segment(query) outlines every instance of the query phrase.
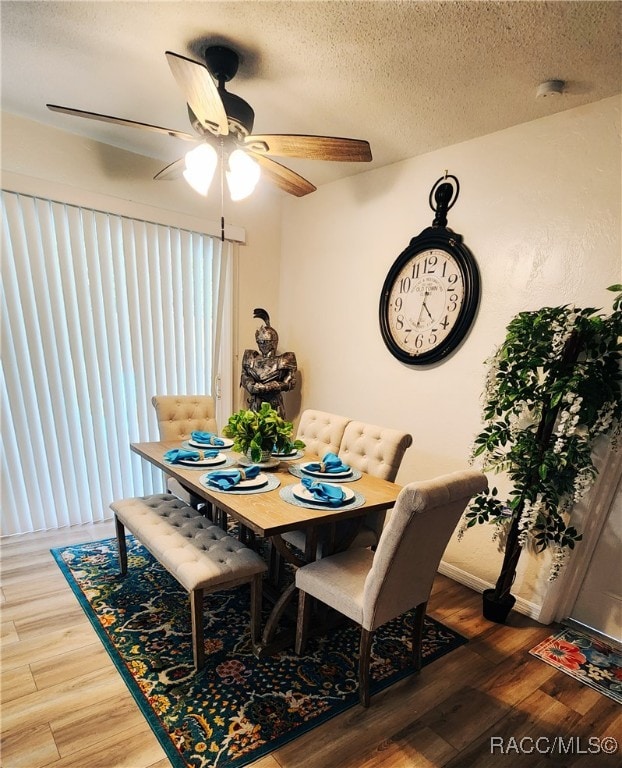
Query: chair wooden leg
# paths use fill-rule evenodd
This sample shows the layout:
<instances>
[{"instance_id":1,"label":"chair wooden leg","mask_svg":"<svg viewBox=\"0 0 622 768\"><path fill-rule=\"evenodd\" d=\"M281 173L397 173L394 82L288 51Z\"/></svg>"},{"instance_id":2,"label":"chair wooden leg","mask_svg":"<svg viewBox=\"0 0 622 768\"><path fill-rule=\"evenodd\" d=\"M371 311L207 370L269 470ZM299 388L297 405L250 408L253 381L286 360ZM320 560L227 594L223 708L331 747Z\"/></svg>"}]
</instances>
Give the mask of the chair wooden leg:
<instances>
[{"instance_id":1,"label":"chair wooden leg","mask_svg":"<svg viewBox=\"0 0 622 768\"><path fill-rule=\"evenodd\" d=\"M369 691L370 679L370 667L371 649L374 632L371 630L367 630L361 627L361 635L359 651L360 655L359 660L359 699L362 706L369 707L370 703L370 695Z\"/></svg>"},{"instance_id":2,"label":"chair wooden leg","mask_svg":"<svg viewBox=\"0 0 622 768\"><path fill-rule=\"evenodd\" d=\"M121 575L127 575L127 552L124 526L115 513L114 521L115 519L115 527L118 546L118 555Z\"/></svg>"},{"instance_id":3,"label":"chair wooden leg","mask_svg":"<svg viewBox=\"0 0 622 768\"><path fill-rule=\"evenodd\" d=\"M250 616L250 631L252 644L255 646L260 642L261 636L261 619L262 597L262 574L256 574L253 578L250 585L251 591Z\"/></svg>"},{"instance_id":4,"label":"chair wooden leg","mask_svg":"<svg viewBox=\"0 0 622 768\"><path fill-rule=\"evenodd\" d=\"M413 665L416 673L420 672L422 665L422 643L424 628L424 623L427 607L427 601L418 605L415 610L413 626L412 641L412 645Z\"/></svg>"},{"instance_id":5,"label":"chair wooden leg","mask_svg":"<svg viewBox=\"0 0 622 768\"><path fill-rule=\"evenodd\" d=\"M204 639L203 606L203 589L195 589L190 594L191 619L192 623L192 633L193 655L195 670L198 671L203 668L205 662Z\"/></svg>"},{"instance_id":6,"label":"chair wooden leg","mask_svg":"<svg viewBox=\"0 0 622 768\"><path fill-rule=\"evenodd\" d=\"M296 633L295 648L296 654L301 655L305 650L308 634L308 630L311 607L311 597L305 592L299 589L298 592L298 609Z\"/></svg>"}]
</instances>

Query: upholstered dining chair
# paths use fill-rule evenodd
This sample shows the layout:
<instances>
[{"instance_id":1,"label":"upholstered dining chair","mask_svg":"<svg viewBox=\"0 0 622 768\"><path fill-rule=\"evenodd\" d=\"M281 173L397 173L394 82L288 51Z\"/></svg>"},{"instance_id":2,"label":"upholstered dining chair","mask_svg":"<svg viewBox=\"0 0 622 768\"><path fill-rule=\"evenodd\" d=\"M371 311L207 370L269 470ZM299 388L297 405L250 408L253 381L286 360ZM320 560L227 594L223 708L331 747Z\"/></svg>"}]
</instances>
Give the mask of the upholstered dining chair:
<instances>
[{"instance_id":1,"label":"upholstered dining chair","mask_svg":"<svg viewBox=\"0 0 622 768\"><path fill-rule=\"evenodd\" d=\"M315 409L305 409L301 414L297 430L296 437L305 443L305 451L320 458L329 452L337 453L342 440L345 429L350 420L349 418L329 412ZM281 577L282 561L278 552L271 546L270 555L270 580L277 584ZM290 544L303 551L305 550L305 535L303 531L295 531L283 534L282 538Z\"/></svg>"},{"instance_id":2,"label":"upholstered dining chair","mask_svg":"<svg viewBox=\"0 0 622 768\"><path fill-rule=\"evenodd\" d=\"M296 437L304 442L308 453L314 454L320 458L328 452L337 453L342 440L345 428L350 420L346 417L323 411L311 409L307 409L301 414Z\"/></svg>"},{"instance_id":3,"label":"upholstered dining chair","mask_svg":"<svg viewBox=\"0 0 622 768\"><path fill-rule=\"evenodd\" d=\"M394 482L404 455L412 443L412 435L401 431L350 419L345 426L342 437L336 452L345 464L376 477ZM350 546L359 547L372 547L377 544L387 512L374 512L367 515ZM302 530L283 534L284 539L304 552L305 546L305 534ZM338 525L335 539L337 544L348 534L349 523ZM319 543L320 549L322 544L321 539Z\"/></svg>"},{"instance_id":4,"label":"upholstered dining chair","mask_svg":"<svg viewBox=\"0 0 622 768\"><path fill-rule=\"evenodd\" d=\"M339 449L339 456L345 464L371 475L391 482L395 481L406 450L412 445L413 440L411 435L402 431L358 421L350 421L345 430ZM368 514L351 546L376 546L386 517L386 512L377 512Z\"/></svg>"},{"instance_id":5,"label":"upholstered dining chair","mask_svg":"<svg viewBox=\"0 0 622 768\"><path fill-rule=\"evenodd\" d=\"M213 397L206 395L154 395L152 400L158 423L160 440L187 440L193 431L205 431L217 433L218 429L215 414L215 402ZM188 491L174 478L167 477L167 487L170 492L195 508L204 501Z\"/></svg>"},{"instance_id":6,"label":"upholstered dining chair","mask_svg":"<svg viewBox=\"0 0 622 768\"><path fill-rule=\"evenodd\" d=\"M365 548L353 548L308 564L297 570L295 579L299 592L299 612L296 639L296 653L302 653L306 644L309 619L308 600L310 596L333 608L361 626L359 654L359 700L364 707L369 706L370 659L374 632L377 628L411 609L415 608L412 641L413 671L418 672L421 667L421 647L426 607L439 563L452 533L471 497L487 488L486 476L477 471L469 470L450 474L426 481L410 483L401 490L392 513L381 535L376 551Z\"/></svg>"},{"instance_id":7,"label":"upholstered dining chair","mask_svg":"<svg viewBox=\"0 0 622 768\"><path fill-rule=\"evenodd\" d=\"M152 397L152 404L155 408L161 440L181 440L188 439L193 431L205 431L218 432L217 423L215 415L215 402L213 397L206 395L157 395Z\"/></svg>"}]
</instances>

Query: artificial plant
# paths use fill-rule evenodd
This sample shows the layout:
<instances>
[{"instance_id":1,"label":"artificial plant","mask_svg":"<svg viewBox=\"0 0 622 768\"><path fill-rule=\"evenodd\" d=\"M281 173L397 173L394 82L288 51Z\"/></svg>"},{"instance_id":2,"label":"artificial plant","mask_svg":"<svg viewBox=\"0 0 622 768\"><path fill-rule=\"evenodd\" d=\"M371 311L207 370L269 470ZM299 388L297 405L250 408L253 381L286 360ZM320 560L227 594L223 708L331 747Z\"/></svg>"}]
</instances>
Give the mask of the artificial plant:
<instances>
[{"instance_id":1,"label":"artificial plant","mask_svg":"<svg viewBox=\"0 0 622 768\"><path fill-rule=\"evenodd\" d=\"M589 490L598 474L592 458L596 439L605 435L616 448L622 420L621 373L622 349L622 284L607 289L617 292L610 315L593 308L578 309L567 305L519 313L508 325L505 340L490 360L484 396L484 427L474 441L473 457L482 460L484 471L505 472L512 484L506 499L500 498L496 487L476 496L465 515L460 533L476 524L491 523L497 526L496 534L505 552L499 577L489 598L500 603L514 599L510 592L522 550L531 543L537 552L553 547L550 579L555 579L569 552L583 535L567 522L572 508Z\"/></svg>"},{"instance_id":2,"label":"artificial plant","mask_svg":"<svg viewBox=\"0 0 622 768\"><path fill-rule=\"evenodd\" d=\"M273 451L285 454L290 449L304 449L305 443L293 438L293 423L283 419L275 409L268 403L264 402L257 411L243 409L231 415L223 430L223 435L234 440L233 449L242 453L247 454L252 461L260 461L262 454Z\"/></svg>"}]
</instances>

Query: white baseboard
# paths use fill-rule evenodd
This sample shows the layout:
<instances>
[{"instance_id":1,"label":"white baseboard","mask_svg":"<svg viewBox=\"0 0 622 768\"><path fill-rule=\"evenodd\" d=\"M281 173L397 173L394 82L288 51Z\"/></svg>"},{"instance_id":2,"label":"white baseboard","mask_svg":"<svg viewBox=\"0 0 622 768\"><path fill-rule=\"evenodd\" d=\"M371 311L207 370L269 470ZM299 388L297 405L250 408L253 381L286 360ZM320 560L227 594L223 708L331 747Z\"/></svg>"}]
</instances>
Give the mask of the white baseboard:
<instances>
[{"instance_id":1,"label":"white baseboard","mask_svg":"<svg viewBox=\"0 0 622 768\"><path fill-rule=\"evenodd\" d=\"M494 584L485 581L445 561L441 561L438 572L457 582L466 586L481 594L486 589L493 588ZM541 606L526 600L518 596L513 609L520 613L538 621L541 610Z\"/></svg>"}]
</instances>

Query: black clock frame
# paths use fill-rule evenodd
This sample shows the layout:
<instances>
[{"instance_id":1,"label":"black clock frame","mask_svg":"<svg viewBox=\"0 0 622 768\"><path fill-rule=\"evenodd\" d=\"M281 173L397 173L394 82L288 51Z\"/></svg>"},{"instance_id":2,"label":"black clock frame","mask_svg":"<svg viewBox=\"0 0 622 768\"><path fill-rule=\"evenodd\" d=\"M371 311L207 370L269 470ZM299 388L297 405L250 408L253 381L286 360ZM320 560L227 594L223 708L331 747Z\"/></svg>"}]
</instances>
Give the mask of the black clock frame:
<instances>
[{"instance_id":1,"label":"black clock frame","mask_svg":"<svg viewBox=\"0 0 622 768\"><path fill-rule=\"evenodd\" d=\"M480 276L474 257L462 241L462 236L445 227L433 226L425 229L417 236L413 237L408 246L398 257L387 274L381 293L379 308L379 318L382 337L388 349L398 360L409 365L427 365L442 360L455 350L465 337L472 324L478 307L480 295ZM448 336L434 349L419 355L412 355L397 345L392 335L387 318L389 296L394 282L405 263L421 252L431 248L438 248L446 251L455 259L462 274L464 285L464 300L459 312L457 321Z\"/></svg>"}]
</instances>

